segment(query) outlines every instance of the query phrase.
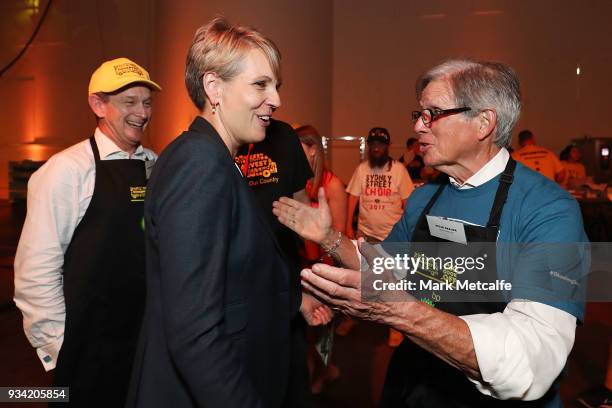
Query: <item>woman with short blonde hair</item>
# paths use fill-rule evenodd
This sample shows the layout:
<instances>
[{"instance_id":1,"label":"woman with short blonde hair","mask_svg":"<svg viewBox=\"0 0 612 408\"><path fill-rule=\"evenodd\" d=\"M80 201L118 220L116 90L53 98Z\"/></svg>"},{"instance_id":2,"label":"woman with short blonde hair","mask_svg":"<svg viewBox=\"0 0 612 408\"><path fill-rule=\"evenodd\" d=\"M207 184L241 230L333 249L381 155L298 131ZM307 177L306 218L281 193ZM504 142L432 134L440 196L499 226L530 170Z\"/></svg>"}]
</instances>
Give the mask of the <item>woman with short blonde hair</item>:
<instances>
[{"instance_id":1,"label":"woman with short blonde hair","mask_svg":"<svg viewBox=\"0 0 612 408\"><path fill-rule=\"evenodd\" d=\"M252 28L238 25L232 27L224 18L218 17L197 30L187 56L185 82L188 92L194 104L200 111L204 110L206 103L206 96L202 84L202 79L205 72L213 72L225 81L231 81L240 71L242 62L248 52L254 49L260 50L266 58L275 77L279 88L281 83L281 57L280 52L274 43Z\"/></svg>"},{"instance_id":2,"label":"woman with short blonde hair","mask_svg":"<svg viewBox=\"0 0 612 408\"><path fill-rule=\"evenodd\" d=\"M128 407L280 407L287 392L291 352L290 341L290 321L296 314L289 295L289 268L268 224L233 158L241 145L263 141L272 116L280 104L280 56L274 44L255 30L242 26L233 26L223 19L217 18L197 30L188 54L185 81L189 94L200 113L187 130L173 140L160 155L148 184L145 207L147 272L147 304L134 366Z\"/></svg>"}]
</instances>

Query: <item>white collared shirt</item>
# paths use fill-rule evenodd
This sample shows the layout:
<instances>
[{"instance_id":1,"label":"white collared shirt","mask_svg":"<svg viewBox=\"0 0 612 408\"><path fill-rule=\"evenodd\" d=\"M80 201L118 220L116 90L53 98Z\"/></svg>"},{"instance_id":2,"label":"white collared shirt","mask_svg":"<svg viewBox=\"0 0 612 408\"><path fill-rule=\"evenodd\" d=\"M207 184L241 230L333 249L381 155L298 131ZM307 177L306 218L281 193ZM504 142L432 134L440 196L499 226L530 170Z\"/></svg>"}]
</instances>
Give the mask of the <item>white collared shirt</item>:
<instances>
[{"instance_id":1,"label":"white collared shirt","mask_svg":"<svg viewBox=\"0 0 612 408\"><path fill-rule=\"evenodd\" d=\"M74 232L89 206L95 186L95 162L89 138L54 155L39 169L32 175L28 183L27 204L27 213L15 257L15 292L14 301L23 314L25 334L37 353L46 371L55 368L57 357L63 341L65 317L65 306L63 290L63 270L64 254L72 238ZM138 160L154 160L157 156L150 150L139 146L132 155L123 151L97 128L94 134L101 160L133 159Z\"/></svg>"},{"instance_id":2,"label":"white collared shirt","mask_svg":"<svg viewBox=\"0 0 612 408\"><path fill-rule=\"evenodd\" d=\"M479 186L487 182L503 172L510 156L509 152L505 148L501 148L499 152L488 162L480 169L462 184L457 182L453 177L448 177L452 185L459 189L467 189Z\"/></svg>"},{"instance_id":3,"label":"white collared shirt","mask_svg":"<svg viewBox=\"0 0 612 408\"><path fill-rule=\"evenodd\" d=\"M483 382L471 380L481 393L500 399L516 398L524 400L532 400L541 397L550 387L563 368L573 345L576 326L576 318L567 312L542 303L518 299L513 299L506 307L503 313L483 314L460 316L467 324L471 333L477 359ZM468 189L480 186L503 172L510 157L509 152L503 147L490 161L462 184L450 177L450 181L457 189Z\"/></svg>"}]
</instances>

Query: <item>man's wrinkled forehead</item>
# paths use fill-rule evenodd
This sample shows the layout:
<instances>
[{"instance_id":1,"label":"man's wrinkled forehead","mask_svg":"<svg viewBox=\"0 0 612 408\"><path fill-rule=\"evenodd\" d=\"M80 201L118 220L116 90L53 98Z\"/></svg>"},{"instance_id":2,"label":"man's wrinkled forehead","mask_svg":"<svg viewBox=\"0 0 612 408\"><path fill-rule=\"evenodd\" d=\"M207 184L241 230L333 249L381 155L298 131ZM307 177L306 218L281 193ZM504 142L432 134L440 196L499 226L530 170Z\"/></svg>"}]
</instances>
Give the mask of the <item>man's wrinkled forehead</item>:
<instances>
[{"instance_id":1,"label":"man's wrinkled forehead","mask_svg":"<svg viewBox=\"0 0 612 408\"><path fill-rule=\"evenodd\" d=\"M454 103L454 94L449 80L445 78L442 78L431 81L423 90L419 103L423 108L440 107L438 108L448 107Z\"/></svg>"}]
</instances>

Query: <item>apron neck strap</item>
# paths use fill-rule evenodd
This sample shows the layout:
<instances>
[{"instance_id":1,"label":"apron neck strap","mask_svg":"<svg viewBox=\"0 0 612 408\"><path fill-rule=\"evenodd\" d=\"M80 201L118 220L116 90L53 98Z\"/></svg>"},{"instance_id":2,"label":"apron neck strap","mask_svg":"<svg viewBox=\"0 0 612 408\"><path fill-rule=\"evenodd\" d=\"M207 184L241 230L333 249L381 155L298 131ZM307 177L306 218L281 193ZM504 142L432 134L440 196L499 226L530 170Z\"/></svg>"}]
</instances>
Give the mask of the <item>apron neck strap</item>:
<instances>
[{"instance_id":1,"label":"apron neck strap","mask_svg":"<svg viewBox=\"0 0 612 408\"><path fill-rule=\"evenodd\" d=\"M98 148L94 136L91 136L89 139L92 149L95 161L98 162L100 161L100 157Z\"/></svg>"},{"instance_id":2,"label":"apron neck strap","mask_svg":"<svg viewBox=\"0 0 612 408\"><path fill-rule=\"evenodd\" d=\"M510 157L504 170L500 176L499 184L490 214L487 227L495 227L499 226L502 210L506 201L509 189L513 181L514 176L513 176L516 165L516 161L511 157ZM448 178L445 178L422 212L418 224L423 220L428 213L448 183Z\"/></svg>"},{"instance_id":3,"label":"apron neck strap","mask_svg":"<svg viewBox=\"0 0 612 408\"><path fill-rule=\"evenodd\" d=\"M428 215L430 210L448 183L448 177L444 178L438 178L441 184L428 203L421 213L418 222L417 220L417 225L421 225L424 221L427 214Z\"/></svg>"},{"instance_id":4,"label":"apron neck strap","mask_svg":"<svg viewBox=\"0 0 612 408\"><path fill-rule=\"evenodd\" d=\"M508 195L509 188L513 182L513 174L516 167L516 161L511 157L510 157L504 170L500 176L499 184L490 214L489 220L487 224L488 227L498 227L500 222L501 214Z\"/></svg>"},{"instance_id":5,"label":"apron neck strap","mask_svg":"<svg viewBox=\"0 0 612 408\"><path fill-rule=\"evenodd\" d=\"M437 200L440 195L448 183L442 183L432 197L424 209L423 214L428 214L431 209L433 205Z\"/></svg>"}]
</instances>

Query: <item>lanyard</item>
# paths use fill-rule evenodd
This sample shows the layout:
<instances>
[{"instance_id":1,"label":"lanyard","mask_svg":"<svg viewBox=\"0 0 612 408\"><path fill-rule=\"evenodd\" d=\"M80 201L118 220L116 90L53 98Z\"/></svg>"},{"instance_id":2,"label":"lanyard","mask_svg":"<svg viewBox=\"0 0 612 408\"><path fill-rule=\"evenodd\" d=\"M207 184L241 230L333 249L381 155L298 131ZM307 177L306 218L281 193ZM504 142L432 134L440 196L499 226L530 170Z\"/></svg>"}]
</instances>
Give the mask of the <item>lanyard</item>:
<instances>
[{"instance_id":1,"label":"lanyard","mask_svg":"<svg viewBox=\"0 0 612 408\"><path fill-rule=\"evenodd\" d=\"M253 147L253 143L250 143L248 149L246 156L241 167L241 171L244 177L248 178L248 173L250 157L251 152Z\"/></svg>"}]
</instances>

